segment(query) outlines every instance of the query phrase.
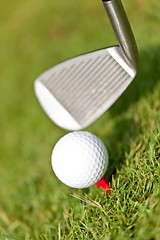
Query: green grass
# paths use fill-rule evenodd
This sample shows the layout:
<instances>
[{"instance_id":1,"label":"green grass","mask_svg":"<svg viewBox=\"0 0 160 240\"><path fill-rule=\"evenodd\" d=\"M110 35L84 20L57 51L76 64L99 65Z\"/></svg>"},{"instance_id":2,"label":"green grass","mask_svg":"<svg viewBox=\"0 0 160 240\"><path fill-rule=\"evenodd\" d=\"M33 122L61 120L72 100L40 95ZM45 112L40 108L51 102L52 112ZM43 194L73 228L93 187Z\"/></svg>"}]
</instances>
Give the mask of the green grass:
<instances>
[{"instance_id":1,"label":"green grass","mask_svg":"<svg viewBox=\"0 0 160 240\"><path fill-rule=\"evenodd\" d=\"M58 1L18 0L14 1L2 0L0 11L0 27L1 31L0 44L0 132L1 139L0 146L0 240L43 240L84 239L123 240L135 239L156 240L160 239L160 88L160 14L160 3L155 0L145 0L123 1L138 43L141 64L139 73L134 81L111 109L92 125L87 130L95 134L102 139L108 150L110 158L110 164L107 173L107 177L113 189L110 195L95 186L82 190L72 189L60 183L52 171L50 161L51 152L56 142L67 132L59 128L48 119L39 105L34 94L33 85L34 80L41 72L59 62L76 55L115 44L116 40L104 11L101 1L94 0L90 1L78 0Z\"/></svg>"}]
</instances>

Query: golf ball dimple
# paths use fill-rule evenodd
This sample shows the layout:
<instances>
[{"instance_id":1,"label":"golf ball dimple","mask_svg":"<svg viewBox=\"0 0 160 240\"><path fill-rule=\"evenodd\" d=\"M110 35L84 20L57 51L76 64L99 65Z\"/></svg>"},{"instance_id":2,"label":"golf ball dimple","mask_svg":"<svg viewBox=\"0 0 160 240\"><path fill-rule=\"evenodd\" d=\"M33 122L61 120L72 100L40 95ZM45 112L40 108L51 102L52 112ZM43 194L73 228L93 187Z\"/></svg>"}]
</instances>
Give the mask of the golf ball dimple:
<instances>
[{"instance_id":1,"label":"golf ball dimple","mask_svg":"<svg viewBox=\"0 0 160 240\"><path fill-rule=\"evenodd\" d=\"M106 148L102 141L96 136L88 132L80 131L72 132L66 135L59 140L55 146L52 153L52 166L53 170L58 178L65 184L71 187L76 188L86 188L91 186L98 182L104 175L107 169L109 160L108 159L108 153Z\"/></svg>"}]
</instances>

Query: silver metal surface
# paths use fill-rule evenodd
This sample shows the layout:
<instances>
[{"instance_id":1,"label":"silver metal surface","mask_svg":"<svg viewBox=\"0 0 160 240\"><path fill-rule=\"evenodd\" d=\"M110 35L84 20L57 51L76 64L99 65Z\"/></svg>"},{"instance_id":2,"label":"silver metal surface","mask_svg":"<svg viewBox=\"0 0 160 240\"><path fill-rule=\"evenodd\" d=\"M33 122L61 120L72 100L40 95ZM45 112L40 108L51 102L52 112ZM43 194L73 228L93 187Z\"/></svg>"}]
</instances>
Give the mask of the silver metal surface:
<instances>
[{"instance_id":1,"label":"silver metal surface","mask_svg":"<svg viewBox=\"0 0 160 240\"><path fill-rule=\"evenodd\" d=\"M107 1L102 1L106 10L119 43L119 46L104 49L73 58L55 66L45 72L38 77L35 82L35 91L38 99L42 107L51 120L61 127L70 130L79 130L88 126L98 118L114 103L125 90L134 78L137 72L138 64L138 53L134 37L122 5L120 0L111 0Z\"/></svg>"},{"instance_id":2,"label":"silver metal surface","mask_svg":"<svg viewBox=\"0 0 160 240\"><path fill-rule=\"evenodd\" d=\"M128 62L129 65L130 63L131 68L134 68L137 72L138 68L138 61L139 63L138 51L134 36L127 17L122 4L120 0L109 0L107 1L103 0L103 4L105 8L111 23L113 29L120 46Z\"/></svg>"}]
</instances>

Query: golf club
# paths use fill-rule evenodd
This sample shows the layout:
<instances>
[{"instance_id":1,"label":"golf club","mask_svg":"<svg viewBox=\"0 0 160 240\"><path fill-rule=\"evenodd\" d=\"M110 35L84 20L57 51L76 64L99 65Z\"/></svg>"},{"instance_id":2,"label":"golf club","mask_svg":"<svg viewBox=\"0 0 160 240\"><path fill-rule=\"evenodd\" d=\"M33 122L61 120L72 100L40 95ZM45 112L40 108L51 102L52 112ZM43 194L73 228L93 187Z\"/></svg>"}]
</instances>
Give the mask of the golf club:
<instances>
[{"instance_id":1,"label":"golf club","mask_svg":"<svg viewBox=\"0 0 160 240\"><path fill-rule=\"evenodd\" d=\"M113 103L117 100L136 76L138 68L138 52L135 40L128 20L122 4L120 0L102 0L103 4L107 13L113 29L119 44L119 45L103 49L82 55L63 62L51 68L40 75L35 81L34 86L36 95L42 107L51 120L61 127L68 130L80 130L85 128L91 124L102 115L105 111L111 107Z\"/></svg>"}]
</instances>

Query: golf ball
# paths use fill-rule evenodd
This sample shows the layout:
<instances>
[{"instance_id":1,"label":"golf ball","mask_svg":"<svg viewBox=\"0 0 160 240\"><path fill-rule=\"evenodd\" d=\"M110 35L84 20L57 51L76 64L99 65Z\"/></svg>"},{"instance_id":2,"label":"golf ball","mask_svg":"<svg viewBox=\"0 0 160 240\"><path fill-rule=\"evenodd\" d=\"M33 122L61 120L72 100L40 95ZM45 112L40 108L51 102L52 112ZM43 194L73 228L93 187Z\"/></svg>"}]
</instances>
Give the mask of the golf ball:
<instances>
[{"instance_id":1,"label":"golf ball","mask_svg":"<svg viewBox=\"0 0 160 240\"><path fill-rule=\"evenodd\" d=\"M52 166L53 170L58 178L65 184L71 187L76 188L86 188L97 183L104 175L107 169L109 160L108 159L108 153L106 148L102 141L96 136L88 132L80 131L75 131L77 132L72 132L66 135L59 140L55 146L52 153Z\"/></svg>"}]
</instances>

